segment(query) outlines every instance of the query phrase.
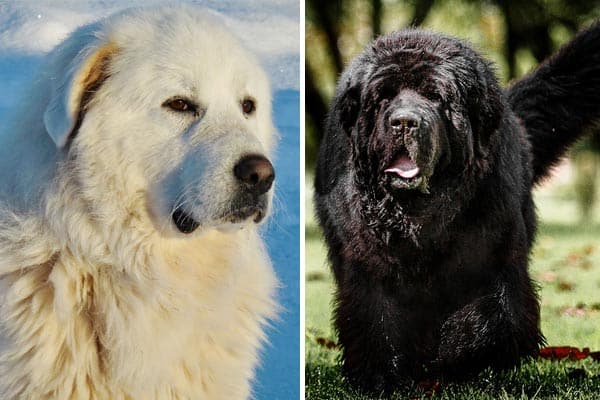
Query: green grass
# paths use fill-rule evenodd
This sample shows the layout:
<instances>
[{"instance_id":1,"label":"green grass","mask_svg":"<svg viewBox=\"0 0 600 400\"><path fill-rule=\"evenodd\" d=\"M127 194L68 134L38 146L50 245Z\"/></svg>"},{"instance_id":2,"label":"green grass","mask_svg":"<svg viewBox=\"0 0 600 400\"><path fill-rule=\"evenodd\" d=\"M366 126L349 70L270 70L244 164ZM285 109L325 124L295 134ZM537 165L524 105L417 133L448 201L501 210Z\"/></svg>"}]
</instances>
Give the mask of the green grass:
<instances>
[{"instance_id":1,"label":"green grass","mask_svg":"<svg viewBox=\"0 0 600 400\"><path fill-rule=\"evenodd\" d=\"M542 308L542 329L550 346L569 345L600 350L600 206L595 209L595 220L582 224L577 221L575 204L569 189L564 187L539 190L535 197L541 221L530 267L532 275L539 283ZM459 384L444 384L442 389L432 395L418 388L416 382L407 382L391 399L497 399L560 399L591 400L600 399L600 362L589 359L581 361L551 361L536 359L527 362L513 370L501 373L485 371L470 382ZM326 250L312 212L311 180L307 178L306 203L307 207L306 246L306 399L367 399L380 398L362 395L348 386L340 374L339 351L331 346L337 339L331 324L331 306L333 283L326 259Z\"/></svg>"}]
</instances>

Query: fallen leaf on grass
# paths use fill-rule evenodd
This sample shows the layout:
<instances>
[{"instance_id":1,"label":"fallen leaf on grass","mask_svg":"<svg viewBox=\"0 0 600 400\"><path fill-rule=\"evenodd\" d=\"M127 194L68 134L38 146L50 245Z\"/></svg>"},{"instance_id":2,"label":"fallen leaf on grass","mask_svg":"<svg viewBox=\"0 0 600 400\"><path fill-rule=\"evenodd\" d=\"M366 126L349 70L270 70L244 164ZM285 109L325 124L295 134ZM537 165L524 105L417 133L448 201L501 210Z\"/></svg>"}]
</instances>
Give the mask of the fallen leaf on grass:
<instances>
[{"instance_id":1,"label":"fallen leaf on grass","mask_svg":"<svg viewBox=\"0 0 600 400\"><path fill-rule=\"evenodd\" d=\"M557 280L557 276L556 272L550 271L545 271L539 274L539 281L547 283L552 283Z\"/></svg>"},{"instance_id":2,"label":"fallen leaf on grass","mask_svg":"<svg viewBox=\"0 0 600 400\"><path fill-rule=\"evenodd\" d=\"M591 261L588 259L581 261L580 268L587 270L591 269L593 265Z\"/></svg>"},{"instance_id":3,"label":"fallen leaf on grass","mask_svg":"<svg viewBox=\"0 0 600 400\"><path fill-rule=\"evenodd\" d=\"M581 308L575 307L566 307L562 309L562 314L567 316L578 317L583 317L587 315L586 310Z\"/></svg>"},{"instance_id":4,"label":"fallen leaf on grass","mask_svg":"<svg viewBox=\"0 0 600 400\"><path fill-rule=\"evenodd\" d=\"M557 283L557 290L560 291L571 291L573 290L575 286L574 284L563 280L559 280Z\"/></svg>"},{"instance_id":5,"label":"fallen leaf on grass","mask_svg":"<svg viewBox=\"0 0 600 400\"><path fill-rule=\"evenodd\" d=\"M307 282L316 281L321 281L326 280L326 274L322 272L311 272L306 274L306 280Z\"/></svg>"},{"instance_id":6,"label":"fallen leaf on grass","mask_svg":"<svg viewBox=\"0 0 600 400\"><path fill-rule=\"evenodd\" d=\"M582 360L593 354L600 352L591 353L589 348L584 348L581 350L575 347L567 346L551 346L539 350L538 353L541 358L553 360L559 360L568 359L572 361Z\"/></svg>"},{"instance_id":7,"label":"fallen leaf on grass","mask_svg":"<svg viewBox=\"0 0 600 400\"><path fill-rule=\"evenodd\" d=\"M583 303L578 303L575 307L571 306L565 306L558 309L560 314L568 316L579 317L583 317L600 311L600 303L594 303L590 305Z\"/></svg>"},{"instance_id":8,"label":"fallen leaf on grass","mask_svg":"<svg viewBox=\"0 0 600 400\"><path fill-rule=\"evenodd\" d=\"M573 361L580 360L584 359L588 357L590 352L589 348L585 348L580 351L577 349L572 349L571 353L569 355L569 359Z\"/></svg>"},{"instance_id":9,"label":"fallen leaf on grass","mask_svg":"<svg viewBox=\"0 0 600 400\"><path fill-rule=\"evenodd\" d=\"M569 266L578 267L584 269L589 269L592 267L592 263L589 257L594 253L595 249L594 246L590 245L578 250L574 251L567 255L565 259L564 263Z\"/></svg>"},{"instance_id":10,"label":"fallen leaf on grass","mask_svg":"<svg viewBox=\"0 0 600 400\"><path fill-rule=\"evenodd\" d=\"M326 348L330 350L333 349L338 348L338 344L331 340L327 338L322 337L318 337L314 340L321 346Z\"/></svg>"},{"instance_id":11,"label":"fallen leaf on grass","mask_svg":"<svg viewBox=\"0 0 600 400\"><path fill-rule=\"evenodd\" d=\"M574 252L572 253L570 253L566 258L566 260L567 264L572 265L576 265L581 260L581 256L578 254Z\"/></svg>"}]
</instances>

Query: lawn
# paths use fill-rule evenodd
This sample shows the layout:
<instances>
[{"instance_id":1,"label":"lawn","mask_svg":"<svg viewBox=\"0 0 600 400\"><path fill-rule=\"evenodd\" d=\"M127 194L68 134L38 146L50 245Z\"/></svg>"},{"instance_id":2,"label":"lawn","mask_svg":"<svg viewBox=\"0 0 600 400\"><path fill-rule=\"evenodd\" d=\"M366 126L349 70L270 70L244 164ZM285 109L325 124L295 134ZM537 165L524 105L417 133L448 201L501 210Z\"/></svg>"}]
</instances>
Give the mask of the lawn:
<instances>
[{"instance_id":1,"label":"lawn","mask_svg":"<svg viewBox=\"0 0 600 400\"><path fill-rule=\"evenodd\" d=\"M542 329L550 346L568 345L600 351L600 207L596 207L594 220L583 224L578 221L575 203L569 186L554 185L538 190L535 195L540 221L536 245L532 254L531 273L539 283L542 308ZM486 371L470 382L461 384L443 384L434 394L417 386L416 382L408 382L392 399L502 399L600 399L600 362L588 358L581 361L552 361L540 359L531 360L513 370L502 373ZM339 352L335 346L337 338L331 324L331 308L333 281L326 260L326 251L312 212L312 181L307 176L306 205L307 215L306 230L306 399L373 399L349 388L340 374Z\"/></svg>"}]
</instances>

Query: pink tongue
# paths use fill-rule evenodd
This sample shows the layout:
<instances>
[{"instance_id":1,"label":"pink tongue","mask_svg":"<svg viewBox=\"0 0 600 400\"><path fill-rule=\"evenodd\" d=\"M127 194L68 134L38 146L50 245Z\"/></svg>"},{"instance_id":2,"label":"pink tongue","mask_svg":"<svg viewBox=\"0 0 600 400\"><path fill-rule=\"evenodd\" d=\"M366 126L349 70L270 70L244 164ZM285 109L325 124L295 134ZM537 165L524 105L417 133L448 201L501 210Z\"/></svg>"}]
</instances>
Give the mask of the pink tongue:
<instances>
[{"instance_id":1,"label":"pink tongue","mask_svg":"<svg viewBox=\"0 0 600 400\"><path fill-rule=\"evenodd\" d=\"M414 177L419 174L420 170L418 166L406 155L402 155L391 164L384 172L389 173L387 172L395 173L401 177L409 179Z\"/></svg>"}]
</instances>

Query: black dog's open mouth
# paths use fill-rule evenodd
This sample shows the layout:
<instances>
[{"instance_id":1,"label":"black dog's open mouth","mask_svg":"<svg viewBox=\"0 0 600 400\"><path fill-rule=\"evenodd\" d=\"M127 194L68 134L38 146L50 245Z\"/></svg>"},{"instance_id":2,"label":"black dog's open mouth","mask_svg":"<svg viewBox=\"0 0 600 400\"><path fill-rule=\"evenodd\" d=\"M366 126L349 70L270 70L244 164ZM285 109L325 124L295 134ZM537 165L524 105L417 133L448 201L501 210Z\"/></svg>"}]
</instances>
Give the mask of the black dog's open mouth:
<instances>
[{"instance_id":1,"label":"black dog's open mouth","mask_svg":"<svg viewBox=\"0 0 600 400\"><path fill-rule=\"evenodd\" d=\"M180 209L176 209L172 215L172 219L175 225L179 231L185 234L191 233L198 228L200 224L191 217L191 216Z\"/></svg>"},{"instance_id":2,"label":"black dog's open mouth","mask_svg":"<svg viewBox=\"0 0 600 400\"><path fill-rule=\"evenodd\" d=\"M419 167L411 157L405 147L399 154L386 168L383 172L390 178L390 184L393 188L400 189L414 189L421 188L424 181L424 178Z\"/></svg>"}]
</instances>

